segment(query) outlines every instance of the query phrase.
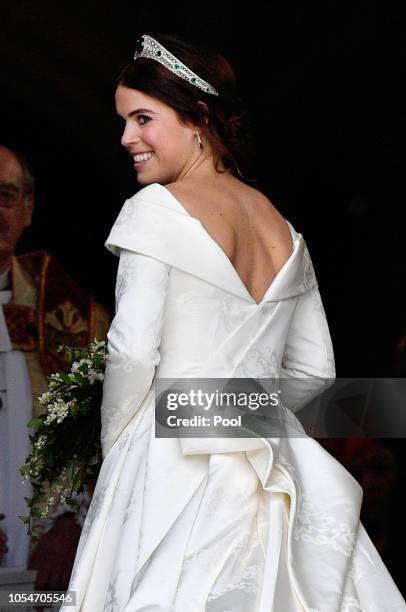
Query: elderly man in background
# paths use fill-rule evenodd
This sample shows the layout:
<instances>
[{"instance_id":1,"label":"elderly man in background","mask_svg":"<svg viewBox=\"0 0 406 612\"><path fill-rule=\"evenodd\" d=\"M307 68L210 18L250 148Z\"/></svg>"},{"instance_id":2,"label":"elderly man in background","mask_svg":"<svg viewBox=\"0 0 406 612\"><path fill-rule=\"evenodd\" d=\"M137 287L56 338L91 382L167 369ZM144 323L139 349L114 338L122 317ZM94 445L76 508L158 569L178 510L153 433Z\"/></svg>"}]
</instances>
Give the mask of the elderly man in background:
<instances>
[{"instance_id":1,"label":"elderly man in background","mask_svg":"<svg viewBox=\"0 0 406 612\"><path fill-rule=\"evenodd\" d=\"M94 338L105 339L110 322L108 312L73 281L49 253L42 251L15 256L16 248L24 229L31 224L34 204L34 179L29 166L21 155L0 144L0 521L0 567L30 567L38 571L37 588L65 588L64 583L69 577L80 529L75 523L72 515L63 514L31 553L31 559L28 563L32 543L26 533L27 529L18 516L28 514L24 496L32 496L29 484L23 484L19 470L31 450L27 426L28 421L42 410L37 397L47 390L47 376L66 367L62 356L57 351L58 345L85 346Z\"/></svg>"}]
</instances>

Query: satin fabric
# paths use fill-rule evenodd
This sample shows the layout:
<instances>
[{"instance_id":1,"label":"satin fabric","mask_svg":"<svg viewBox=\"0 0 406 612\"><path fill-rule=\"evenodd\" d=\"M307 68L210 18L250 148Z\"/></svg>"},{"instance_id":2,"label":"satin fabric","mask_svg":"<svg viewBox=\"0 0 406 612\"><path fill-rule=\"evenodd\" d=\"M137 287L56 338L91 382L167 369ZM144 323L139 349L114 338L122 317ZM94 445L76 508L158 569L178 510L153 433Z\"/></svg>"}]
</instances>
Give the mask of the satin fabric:
<instances>
[{"instance_id":1,"label":"satin fabric","mask_svg":"<svg viewBox=\"0 0 406 612\"><path fill-rule=\"evenodd\" d=\"M108 335L108 356L102 406L102 442L104 461L81 537L69 588L77 592L77 612L305 612L406 611L406 604L359 520L362 495L360 484L311 437L220 439L155 439L154 416L154 377L276 378L297 380L289 405L294 426L294 412L308 398L309 386L299 384L303 378L330 384L335 377L334 352L314 270L303 236L289 223L294 250L258 304L251 297L224 251L166 188L154 182L126 201L105 244L119 259L116 289L116 313Z\"/></svg>"}]
</instances>

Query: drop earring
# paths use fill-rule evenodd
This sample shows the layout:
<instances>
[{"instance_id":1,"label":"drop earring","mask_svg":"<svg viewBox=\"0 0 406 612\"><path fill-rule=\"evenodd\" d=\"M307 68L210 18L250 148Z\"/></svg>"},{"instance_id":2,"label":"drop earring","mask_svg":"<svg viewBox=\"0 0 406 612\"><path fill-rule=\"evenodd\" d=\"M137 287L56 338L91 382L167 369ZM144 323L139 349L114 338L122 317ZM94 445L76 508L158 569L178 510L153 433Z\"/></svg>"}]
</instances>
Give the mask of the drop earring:
<instances>
[{"instance_id":1,"label":"drop earring","mask_svg":"<svg viewBox=\"0 0 406 612\"><path fill-rule=\"evenodd\" d=\"M204 146L201 138L199 132L196 132L196 133L198 144L199 149L202 150Z\"/></svg>"}]
</instances>

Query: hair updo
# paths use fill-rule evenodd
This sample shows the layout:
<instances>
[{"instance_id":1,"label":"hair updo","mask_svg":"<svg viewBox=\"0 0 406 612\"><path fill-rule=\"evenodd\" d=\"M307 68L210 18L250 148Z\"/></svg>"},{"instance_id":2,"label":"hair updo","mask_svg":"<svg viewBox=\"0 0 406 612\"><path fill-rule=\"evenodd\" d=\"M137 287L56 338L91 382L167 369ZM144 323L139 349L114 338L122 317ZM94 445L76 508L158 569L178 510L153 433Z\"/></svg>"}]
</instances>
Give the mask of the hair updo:
<instances>
[{"instance_id":1,"label":"hair updo","mask_svg":"<svg viewBox=\"0 0 406 612\"><path fill-rule=\"evenodd\" d=\"M217 160L215 167L218 172L218 163L221 158L225 167L245 181L256 180L245 178L240 170L249 168L255 154L255 145L250 116L238 92L235 73L229 62L220 54L214 50L201 44L195 44L175 35L165 34L150 34L197 75L216 88L218 96L207 93L172 72L160 63L150 58L141 57L125 66L117 79L117 85L139 90L158 99L174 109L180 121L189 121L195 124L209 142L214 155ZM207 105L208 111L201 105L197 104L199 100Z\"/></svg>"}]
</instances>

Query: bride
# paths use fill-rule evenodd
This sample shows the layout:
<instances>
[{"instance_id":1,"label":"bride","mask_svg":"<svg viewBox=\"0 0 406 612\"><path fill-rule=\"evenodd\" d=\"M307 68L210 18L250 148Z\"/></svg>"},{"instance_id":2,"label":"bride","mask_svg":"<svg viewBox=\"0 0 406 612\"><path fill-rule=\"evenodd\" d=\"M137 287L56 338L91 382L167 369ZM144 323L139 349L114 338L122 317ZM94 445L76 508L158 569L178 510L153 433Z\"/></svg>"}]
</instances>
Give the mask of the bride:
<instances>
[{"instance_id":1,"label":"bride","mask_svg":"<svg viewBox=\"0 0 406 612\"><path fill-rule=\"evenodd\" d=\"M329 330L309 252L304 239L262 193L247 185L239 167L249 149L243 111L232 68L222 56L171 35L141 36L137 42L134 59L119 76L116 94L116 110L124 125L122 144L131 157L141 189L125 202L105 244L119 259L116 288L116 313L108 335L108 354L102 406L102 442L104 461L80 540L69 589L75 591L77 612L384 612L406 611L406 604L359 519L363 489L342 465L309 436L293 434L279 437L158 437L155 416L155 385L159 379L255 378L297 381L292 409L304 403L307 391L300 381L334 381L335 365Z\"/></svg>"}]
</instances>

